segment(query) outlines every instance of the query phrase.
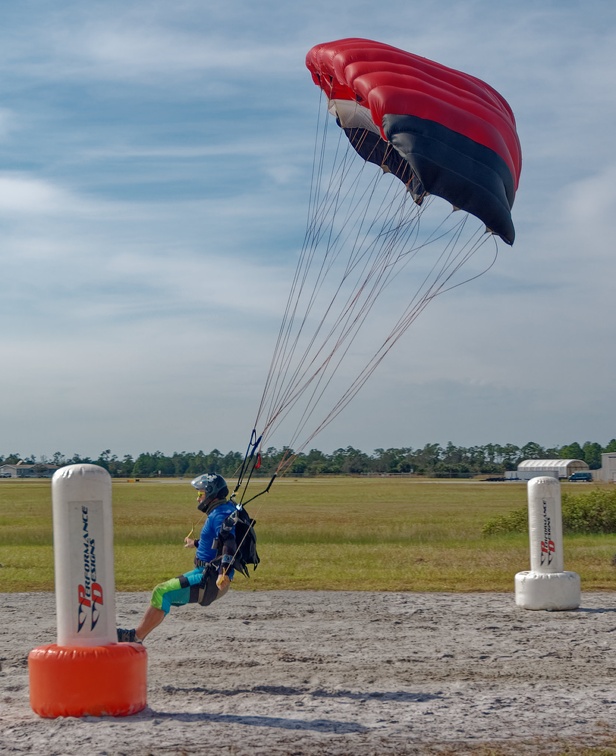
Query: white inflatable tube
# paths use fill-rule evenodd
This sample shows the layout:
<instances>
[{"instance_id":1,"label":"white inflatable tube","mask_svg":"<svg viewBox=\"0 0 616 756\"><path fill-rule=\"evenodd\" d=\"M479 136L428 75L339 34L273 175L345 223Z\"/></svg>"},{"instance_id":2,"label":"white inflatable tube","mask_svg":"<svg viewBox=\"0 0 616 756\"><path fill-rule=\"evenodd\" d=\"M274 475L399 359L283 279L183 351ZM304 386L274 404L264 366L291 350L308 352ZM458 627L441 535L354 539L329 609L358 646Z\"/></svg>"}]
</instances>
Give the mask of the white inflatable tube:
<instances>
[{"instance_id":1,"label":"white inflatable tube","mask_svg":"<svg viewBox=\"0 0 616 756\"><path fill-rule=\"evenodd\" d=\"M52 478L52 493L57 634L57 646L100 646L116 642L116 625L111 478L105 468L90 464L73 464L58 469Z\"/></svg>"},{"instance_id":2,"label":"white inflatable tube","mask_svg":"<svg viewBox=\"0 0 616 756\"><path fill-rule=\"evenodd\" d=\"M115 624L115 593L111 496L111 478L104 468L89 463L64 466L53 475L52 492L57 628L57 643L33 648L28 657L31 708L41 717L126 716L143 710L147 704L147 651L140 643L117 643Z\"/></svg>"},{"instance_id":3,"label":"white inflatable tube","mask_svg":"<svg viewBox=\"0 0 616 756\"><path fill-rule=\"evenodd\" d=\"M547 476L532 478L528 483L528 503L530 554L530 571L517 573L515 577L515 590L516 604L522 608L534 610L571 610L579 607L581 600L581 585L579 575L564 570L564 556L562 532L562 519L560 485L557 479Z\"/></svg>"}]
</instances>

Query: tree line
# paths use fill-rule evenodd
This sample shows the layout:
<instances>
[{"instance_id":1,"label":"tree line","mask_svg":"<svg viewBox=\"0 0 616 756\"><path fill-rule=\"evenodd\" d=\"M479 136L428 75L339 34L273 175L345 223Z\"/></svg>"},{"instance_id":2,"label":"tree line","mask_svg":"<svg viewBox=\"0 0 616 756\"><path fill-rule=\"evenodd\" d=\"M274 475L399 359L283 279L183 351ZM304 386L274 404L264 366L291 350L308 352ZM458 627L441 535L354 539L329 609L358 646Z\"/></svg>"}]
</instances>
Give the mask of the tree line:
<instances>
[{"instance_id":1,"label":"tree line","mask_svg":"<svg viewBox=\"0 0 616 756\"><path fill-rule=\"evenodd\" d=\"M351 446L340 448L329 454L313 449L306 453L298 453L288 473L295 476L342 475L379 475L414 474L435 477L468 477L481 474L500 475L509 470L515 470L521 461L529 459L582 459L592 470L601 468L601 453L616 452L616 439L612 439L605 447L593 442L573 443L560 447L546 448L535 442L529 442L523 446L490 444L467 447L457 446L450 442L444 446L434 443L415 449L410 447L378 449L369 454ZM190 477L205 472L216 472L226 477L235 477L242 463L244 454L232 451L225 454L217 449L208 452L173 452L170 456L160 451L119 458L108 449L99 454L96 459L75 454L69 458L58 452L49 457L23 457L15 453L0 458L0 464L16 464L20 461L24 463L43 466L49 464L60 466L68 464L91 463L105 467L113 477ZM271 447L261 453L260 465L253 475L264 477L273 475L283 457L291 452L286 446L281 449Z\"/></svg>"}]
</instances>

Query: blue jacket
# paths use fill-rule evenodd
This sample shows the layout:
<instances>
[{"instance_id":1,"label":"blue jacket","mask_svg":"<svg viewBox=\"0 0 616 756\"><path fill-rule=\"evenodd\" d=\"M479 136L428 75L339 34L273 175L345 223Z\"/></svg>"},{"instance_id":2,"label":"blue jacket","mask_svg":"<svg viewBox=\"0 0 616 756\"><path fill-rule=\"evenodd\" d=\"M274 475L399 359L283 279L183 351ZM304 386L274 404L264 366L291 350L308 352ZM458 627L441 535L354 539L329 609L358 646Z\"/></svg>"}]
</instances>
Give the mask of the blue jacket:
<instances>
[{"instance_id":1,"label":"blue jacket","mask_svg":"<svg viewBox=\"0 0 616 756\"><path fill-rule=\"evenodd\" d=\"M217 537L226 518L235 511L236 507L232 502L227 502L215 508L208 516L201 531L196 552L196 559L205 562L211 562L217 555L217 549L211 545Z\"/></svg>"}]
</instances>

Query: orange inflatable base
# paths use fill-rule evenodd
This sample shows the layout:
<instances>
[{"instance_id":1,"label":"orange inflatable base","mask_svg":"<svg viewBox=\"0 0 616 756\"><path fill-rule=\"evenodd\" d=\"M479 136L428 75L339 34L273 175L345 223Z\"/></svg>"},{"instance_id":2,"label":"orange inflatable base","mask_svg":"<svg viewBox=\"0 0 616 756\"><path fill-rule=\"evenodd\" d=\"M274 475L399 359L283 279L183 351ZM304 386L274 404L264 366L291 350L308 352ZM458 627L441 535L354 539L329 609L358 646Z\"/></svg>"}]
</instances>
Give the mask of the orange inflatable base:
<instances>
[{"instance_id":1,"label":"orange inflatable base","mask_svg":"<svg viewBox=\"0 0 616 756\"><path fill-rule=\"evenodd\" d=\"M44 718L95 716L128 716L141 711L147 704L147 651L142 645L133 643L119 643L92 647L47 645L33 649L28 656L30 687L30 703L34 712Z\"/></svg>"}]
</instances>

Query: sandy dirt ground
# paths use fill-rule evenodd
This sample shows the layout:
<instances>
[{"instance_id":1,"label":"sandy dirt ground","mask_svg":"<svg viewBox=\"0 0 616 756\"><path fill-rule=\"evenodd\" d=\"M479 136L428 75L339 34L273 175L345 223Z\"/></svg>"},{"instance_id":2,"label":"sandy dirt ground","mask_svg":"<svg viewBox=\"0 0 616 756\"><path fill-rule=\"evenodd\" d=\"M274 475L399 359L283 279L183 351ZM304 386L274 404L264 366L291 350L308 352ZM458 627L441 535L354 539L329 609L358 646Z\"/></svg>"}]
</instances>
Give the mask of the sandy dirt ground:
<instances>
[{"instance_id":1,"label":"sandy dirt ground","mask_svg":"<svg viewBox=\"0 0 616 756\"><path fill-rule=\"evenodd\" d=\"M40 718L29 706L28 651L56 640L55 598L52 593L0 594L0 754L254 754L397 754L562 753L567 748L616 744L616 593L585 593L580 610L564 612L533 612L516 607L513 594L434 594L339 592L232 592L206 610L192 605L174 611L148 639L148 706L131 717ZM118 624L133 627L150 597L146 593L117 594Z\"/></svg>"}]
</instances>

